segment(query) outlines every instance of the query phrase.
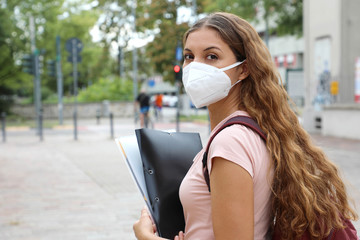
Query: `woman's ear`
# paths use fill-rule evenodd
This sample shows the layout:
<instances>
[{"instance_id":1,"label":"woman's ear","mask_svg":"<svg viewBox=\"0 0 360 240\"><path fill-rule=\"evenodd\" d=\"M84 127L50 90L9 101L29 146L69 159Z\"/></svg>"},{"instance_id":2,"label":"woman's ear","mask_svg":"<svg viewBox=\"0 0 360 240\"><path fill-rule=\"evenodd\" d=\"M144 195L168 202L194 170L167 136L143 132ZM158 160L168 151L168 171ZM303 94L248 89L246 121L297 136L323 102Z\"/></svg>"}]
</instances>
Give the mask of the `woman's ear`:
<instances>
[{"instance_id":1,"label":"woman's ear","mask_svg":"<svg viewBox=\"0 0 360 240\"><path fill-rule=\"evenodd\" d=\"M240 71L239 75L238 80L242 80L248 77L250 73L249 74L248 64L247 66L247 61L245 60L240 66Z\"/></svg>"}]
</instances>

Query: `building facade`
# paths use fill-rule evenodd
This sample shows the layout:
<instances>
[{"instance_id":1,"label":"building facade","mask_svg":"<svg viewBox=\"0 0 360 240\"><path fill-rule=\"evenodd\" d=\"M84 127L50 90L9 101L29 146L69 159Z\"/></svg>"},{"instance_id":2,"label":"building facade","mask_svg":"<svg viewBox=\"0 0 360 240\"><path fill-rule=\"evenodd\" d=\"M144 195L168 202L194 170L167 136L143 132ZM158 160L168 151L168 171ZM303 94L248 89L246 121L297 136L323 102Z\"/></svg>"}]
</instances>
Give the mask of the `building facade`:
<instances>
[{"instance_id":1,"label":"building facade","mask_svg":"<svg viewBox=\"0 0 360 240\"><path fill-rule=\"evenodd\" d=\"M303 23L305 47L304 58L305 94L304 126L307 131L314 132L318 131L325 135L330 135L354 138L353 134L345 134L348 132L354 132L349 129L360 129L359 127L348 124L339 124L334 121L335 112L338 119L344 117L344 121L360 117L360 108L355 101L355 93L357 87L355 83L356 75L356 62L360 55L360 1L356 0L304 0L303 7Z\"/></svg>"}]
</instances>

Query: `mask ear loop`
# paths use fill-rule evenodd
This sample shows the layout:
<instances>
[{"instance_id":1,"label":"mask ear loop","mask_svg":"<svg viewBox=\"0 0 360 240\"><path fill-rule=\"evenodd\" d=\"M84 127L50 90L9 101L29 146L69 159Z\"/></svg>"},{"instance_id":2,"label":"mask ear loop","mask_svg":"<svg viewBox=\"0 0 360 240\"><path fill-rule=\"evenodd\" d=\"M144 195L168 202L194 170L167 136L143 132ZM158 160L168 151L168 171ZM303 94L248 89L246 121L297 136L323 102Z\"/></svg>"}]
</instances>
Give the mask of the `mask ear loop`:
<instances>
[{"instance_id":1,"label":"mask ear loop","mask_svg":"<svg viewBox=\"0 0 360 240\"><path fill-rule=\"evenodd\" d=\"M244 62L246 61L246 59L240 62L237 62L226 67L220 69L221 71L225 71L240 65Z\"/></svg>"},{"instance_id":2,"label":"mask ear loop","mask_svg":"<svg viewBox=\"0 0 360 240\"><path fill-rule=\"evenodd\" d=\"M240 62L237 62L229 66L222 69L222 70L225 69L224 71L225 71L232 68L240 65L244 62L246 61L246 59ZM230 88L231 88L243 80L244 79L240 79L237 81L233 84L232 84Z\"/></svg>"},{"instance_id":3,"label":"mask ear loop","mask_svg":"<svg viewBox=\"0 0 360 240\"><path fill-rule=\"evenodd\" d=\"M239 80L234 83L235 84L232 84L230 88L231 88L243 80L241 79L239 79Z\"/></svg>"}]
</instances>

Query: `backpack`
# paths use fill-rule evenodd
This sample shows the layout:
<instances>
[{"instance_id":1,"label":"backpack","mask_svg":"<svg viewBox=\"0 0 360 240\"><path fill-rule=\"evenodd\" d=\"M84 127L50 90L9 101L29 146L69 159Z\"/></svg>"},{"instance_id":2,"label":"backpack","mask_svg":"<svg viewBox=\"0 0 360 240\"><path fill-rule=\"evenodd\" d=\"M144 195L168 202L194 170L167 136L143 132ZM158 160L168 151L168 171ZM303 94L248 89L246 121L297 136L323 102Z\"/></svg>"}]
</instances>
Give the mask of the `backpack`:
<instances>
[{"instance_id":1,"label":"backpack","mask_svg":"<svg viewBox=\"0 0 360 240\"><path fill-rule=\"evenodd\" d=\"M210 193L210 180L207 165L208 152L210 147L211 143L217 134L225 128L235 124L240 124L245 126L249 128L259 135L266 144L266 134L262 131L260 127L252 118L245 116L236 116L231 118L224 123L211 137L208 142L202 160L204 177ZM356 230L351 221L347 219L343 219L343 225L346 227L342 229L332 229L329 235L323 240L358 240L357 234ZM275 228L275 232L272 237L272 240L281 240L281 235ZM309 240L311 239L307 230L303 235L300 240Z\"/></svg>"}]
</instances>

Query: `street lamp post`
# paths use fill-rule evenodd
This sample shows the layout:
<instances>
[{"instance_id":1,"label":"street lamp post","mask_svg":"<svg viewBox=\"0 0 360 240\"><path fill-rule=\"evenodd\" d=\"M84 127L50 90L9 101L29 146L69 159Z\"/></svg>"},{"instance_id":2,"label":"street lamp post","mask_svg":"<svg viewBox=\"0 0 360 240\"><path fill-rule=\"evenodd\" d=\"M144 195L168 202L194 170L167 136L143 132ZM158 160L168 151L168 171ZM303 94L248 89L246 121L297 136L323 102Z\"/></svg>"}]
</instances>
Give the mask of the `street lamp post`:
<instances>
[{"instance_id":1,"label":"street lamp post","mask_svg":"<svg viewBox=\"0 0 360 240\"><path fill-rule=\"evenodd\" d=\"M133 86L134 102L136 101L137 93L138 95L137 76L138 69L137 62L137 50L135 44L133 46ZM136 0L133 1L132 9L133 23L132 27L133 33L132 31L133 40L134 40L136 33ZM134 107L134 119L136 119L136 110Z\"/></svg>"},{"instance_id":2,"label":"street lamp post","mask_svg":"<svg viewBox=\"0 0 360 240\"><path fill-rule=\"evenodd\" d=\"M133 50L133 77L134 95L134 101L135 103L136 99L138 93L137 84L137 70L138 72L137 65L137 53L136 48L134 43ZM132 31L133 39L134 41L136 30L136 1L137 0L133 1L132 9L133 23L132 27L133 33ZM134 117L136 117L136 109L134 109Z\"/></svg>"}]
</instances>

